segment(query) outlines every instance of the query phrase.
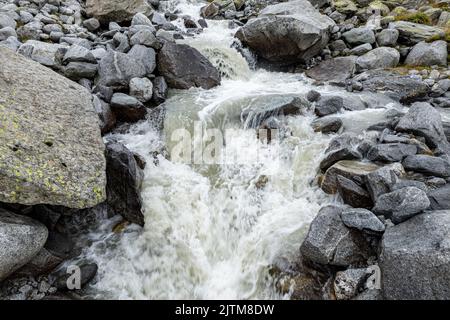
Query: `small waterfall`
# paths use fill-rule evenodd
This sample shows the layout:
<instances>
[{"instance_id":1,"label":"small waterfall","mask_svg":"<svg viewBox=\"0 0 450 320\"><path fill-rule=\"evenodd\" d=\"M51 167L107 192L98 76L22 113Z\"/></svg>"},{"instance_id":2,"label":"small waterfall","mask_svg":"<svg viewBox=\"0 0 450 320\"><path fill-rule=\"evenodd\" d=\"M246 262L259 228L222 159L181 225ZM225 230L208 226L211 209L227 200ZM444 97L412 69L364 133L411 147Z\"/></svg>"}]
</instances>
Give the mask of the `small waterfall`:
<instances>
[{"instance_id":1,"label":"small waterfall","mask_svg":"<svg viewBox=\"0 0 450 320\"><path fill-rule=\"evenodd\" d=\"M333 200L312 183L320 157L327 146L331 137L314 132L310 125L313 118L310 114L283 118L283 124L291 133L278 143L263 144L258 138L254 129L273 115L278 115L277 107L292 101L293 97L301 97L312 88L324 92L336 90L328 87L315 88L300 74L289 74L250 69L242 55L232 46L234 30L228 29L226 22L208 21L210 26L197 36L180 41L195 47L208 57L223 75L222 84L212 89L173 90L164 105L165 115L162 133L149 121L136 124L129 133L115 135L116 139L144 157L147 163L142 193L145 209L145 227L128 226L120 235L111 232L92 233L93 244L84 254L100 266L96 282L90 293L97 298L143 299L280 299L289 297L278 294L271 284L269 270L274 264L282 268L298 259L298 250L309 224L321 206ZM200 135L208 128L217 128L226 135L225 146L235 147L237 154L256 161L204 164L193 164L171 161L173 149L179 142L172 136L180 129L187 130L193 141L205 144L205 136L196 137L195 125L202 124ZM168 6L190 15L197 14L202 2L167 1ZM362 110L358 116L368 123L375 112ZM154 158L163 145L168 152L168 159L161 155Z\"/></svg>"}]
</instances>

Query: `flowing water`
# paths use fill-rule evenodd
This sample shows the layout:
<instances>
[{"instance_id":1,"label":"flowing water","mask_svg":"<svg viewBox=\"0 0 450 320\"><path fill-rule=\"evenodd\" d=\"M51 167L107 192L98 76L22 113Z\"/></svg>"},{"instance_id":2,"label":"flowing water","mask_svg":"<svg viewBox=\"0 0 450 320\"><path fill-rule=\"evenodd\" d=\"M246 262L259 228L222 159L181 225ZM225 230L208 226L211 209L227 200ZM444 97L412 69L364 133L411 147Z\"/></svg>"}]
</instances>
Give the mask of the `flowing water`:
<instances>
[{"instance_id":1,"label":"flowing water","mask_svg":"<svg viewBox=\"0 0 450 320\"><path fill-rule=\"evenodd\" d=\"M332 137L311 130L312 113L281 118L284 129L284 138L269 144L259 140L248 119L243 122L242 113L261 115L261 110L268 114L273 106L279 106L296 96L300 97L313 88L323 93L339 91L343 96L349 94L341 89L325 86L315 87L301 74L278 73L250 69L251 55L246 54L247 60L235 49L233 35L236 30L228 29L228 21L208 21L209 27L200 34L182 41L200 50L223 74L221 86L211 89L172 90L165 104L164 130L160 132L151 119L135 124L129 133L113 136L132 150L143 156L147 162L142 191L145 213L145 228L129 226L119 235L111 231L117 217L102 225L102 229L89 235L94 244L84 254L99 265L99 272L92 293L95 297L127 299L223 299L290 298L276 293L268 273L273 264L286 269L297 260L300 245L310 222L323 204L339 200L323 193L314 182L319 160ZM188 164L174 161L171 151L178 143L171 138L178 129L186 129L199 144L205 143L204 135L196 136L194 127L199 124L201 134L209 128L217 128L226 135L226 145L235 148L245 161ZM340 114L348 131L360 132L369 125L383 120L385 109L378 108ZM165 6L196 18L204 2L167 1ZM164 147L169 151L168 160L160 154L155 161L154 154ZM375 96L361 95L362 99L373 103ZM379 107L390 106L385 99L378 102Z\"/></svg>"}]
</instances>

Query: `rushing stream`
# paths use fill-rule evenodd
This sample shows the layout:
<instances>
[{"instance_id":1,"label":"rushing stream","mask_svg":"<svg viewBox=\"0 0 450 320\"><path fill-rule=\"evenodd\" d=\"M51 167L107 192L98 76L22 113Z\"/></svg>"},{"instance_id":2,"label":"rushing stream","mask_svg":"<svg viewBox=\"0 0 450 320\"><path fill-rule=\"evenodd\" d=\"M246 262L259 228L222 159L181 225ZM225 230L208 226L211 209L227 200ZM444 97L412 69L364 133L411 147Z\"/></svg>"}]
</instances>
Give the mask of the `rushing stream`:
<instances>
[{"instance_id":1,"label":"rushing stream","mask_svg":"<svg viewBox=\"0 0 450 320\"><path fill-rule=\"evenodd\" d=\"M314 88L322 93L339 91L343 96L349 94L341 89L326 86L316 87L302 74L278 73L251 69L246 59L232 46L234 30L228 28L228 21L208 21L209 27L200 34L182 41L200 50L223 73L222 84L212 89L171 90L169 98L163 106L165 110L164 128L161 134L151 119L135 124L129 133L114 136L129 148L143 156L147 162L142 194L145 206L145 227L128 226L120 235L110 231L117 219L113 219L99 231L91 234L92 245L84 254L99 265L99 272L92 292L95 297L127 299L225 299L290 298L276 293L269 276L270 266L275 265L286 268L297 259L299 247L310 222L323 204L339 200L322 192L314 182L319 161L332 136L315 133L310 125L314 114L291 116L281 119L288 133L279 143L265 144L258 139L255 129L241 118L242 112L267 109L283 103L295 96L301 97ZM213 164L189 164L172 161L170 152L177 143L172 134L183 127L195 136L193 128L197 122L204 128L219 128L222 132L227 131L226 146L236 146L248 161ZM340 113L347 131L361 132L369 125L383 120L385 108ZM200 8L205 3L170 0L167 6L198 19ZM169 152L168 160L161 155L154 160L154 152L160 151L164 145ZM361 99L374 103L375 99L372 95L361 95ZM379 107L389 106L388 99L378 100ZM266 182L265 186L258 185L262 178Z\"/></svg>"}]
</instances>

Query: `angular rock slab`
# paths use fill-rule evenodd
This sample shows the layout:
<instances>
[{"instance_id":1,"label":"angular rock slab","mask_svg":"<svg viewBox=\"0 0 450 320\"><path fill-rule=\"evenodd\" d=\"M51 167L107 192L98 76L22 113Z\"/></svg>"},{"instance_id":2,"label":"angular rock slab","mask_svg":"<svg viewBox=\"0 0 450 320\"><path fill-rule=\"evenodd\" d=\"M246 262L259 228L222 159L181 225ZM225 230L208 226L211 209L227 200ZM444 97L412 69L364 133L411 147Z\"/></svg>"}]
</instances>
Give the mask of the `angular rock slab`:
<instances>
[{"instance_id":1,"label":"angular rock slab","mask_svg":"<svg viewBox=\"0 0 450 320\"><path fill-rule=\"evenodd\" d=\"M405 222L387 229L384 234L381 247L380 262L382 287L385 299L419 299L423 300L432 299L450 299L450 210L444 211L434 211L418 215Z\"/></svg>"},{"instance_id":2,"label":"angular rock slab","mask_svg":"<svg viewBox=\"0 0 450 320\"><path fill-rule=\"evenodd\" d=\"M77 208L91 207L103 201L106 196L105 187L106 183L104 146L100 133L98 118L94 110L91 94L84 88L48 69L7 49L0 48L0 123L0 201L30 205L42 203Z\"/></svg>"},{"instance_id":3,"label":"angular rock slab","mask_svg":"<svg viewBox=\"0 0 450 320\"><path fill-rule=\"evenodd\" d=\"M12 273L33 259L43 247L47 239L48 235L47 228L42 224L28 217L17 215L0 208L0 282Z\"/></svg>"}]
</instances>

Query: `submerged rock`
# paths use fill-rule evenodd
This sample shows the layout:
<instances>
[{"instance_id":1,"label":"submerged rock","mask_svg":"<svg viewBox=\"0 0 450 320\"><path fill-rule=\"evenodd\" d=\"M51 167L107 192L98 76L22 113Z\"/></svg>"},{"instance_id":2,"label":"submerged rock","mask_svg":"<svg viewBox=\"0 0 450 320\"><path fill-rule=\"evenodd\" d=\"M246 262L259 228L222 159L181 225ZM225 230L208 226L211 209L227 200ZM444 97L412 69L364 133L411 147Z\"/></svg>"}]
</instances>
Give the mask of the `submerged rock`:
<instances>
[{"instance_id":1,"label":"submerged rock","mask_svg":"<svg viewBox=\"0 0 450 320\"><path fill-rule=\"evenodd\" d=\"M383 293L386 299L418 299L423 300L450 299L449 285L450 281L450 243L449 239L450 229L450 211L433 211L416 216L405 222L387 229L382 239L380 259L381 277Z\"/></svg>"},{"instance_id":2,"label":"submerged rock","mask_svg":"<svg viewBox=\"0 0 450 320\"><path fill-rule=\"evenodd\" d=\"M0 208L0 282L12 273L33 259L43 247L47 239L48 233L47 228L42 224L28 217L17 215Z\"/></svg>"},{"instance_id":3,"label":"submerged rock","mask_svg":"<svg viewBox=\"0 0 450 320\"><path fill-rule=\"evenodd\" d=\"M262 10L257 18L251 20L244 26L238 30L235 36L246 46L253 50L261 58L267 61L285 65L307 60L316 55L325 47L329 39L330 30L335 24L333 20L322 14L311 5L311 3L305 0L297 0L268 6Z\"/></svg>"},{"instance_id":4,"label":"submerged rock","mask_svg":"<svg viewBox=\"0 0 450 320\"><path fill-rule=\"evenodd\" d=\"M48 69L7 49L0 48L0 60L9 62L1 65L0 81L0 201L11 203L18 203L30 205L41 203L77 208L91 207L103 201L106 195L105 188L106 183L105 170L104 145L101 138L99 125L90 94L86 89Z\"/></svg>"}]
</instances>

